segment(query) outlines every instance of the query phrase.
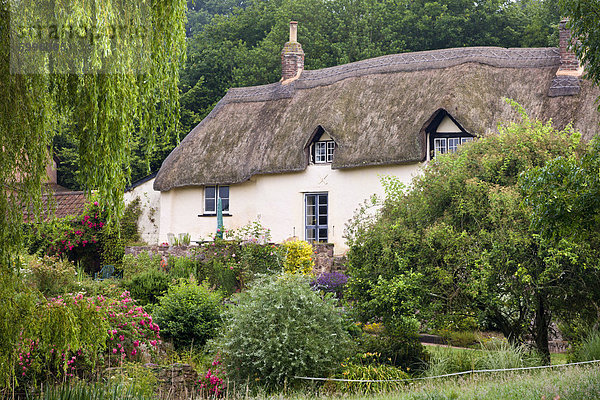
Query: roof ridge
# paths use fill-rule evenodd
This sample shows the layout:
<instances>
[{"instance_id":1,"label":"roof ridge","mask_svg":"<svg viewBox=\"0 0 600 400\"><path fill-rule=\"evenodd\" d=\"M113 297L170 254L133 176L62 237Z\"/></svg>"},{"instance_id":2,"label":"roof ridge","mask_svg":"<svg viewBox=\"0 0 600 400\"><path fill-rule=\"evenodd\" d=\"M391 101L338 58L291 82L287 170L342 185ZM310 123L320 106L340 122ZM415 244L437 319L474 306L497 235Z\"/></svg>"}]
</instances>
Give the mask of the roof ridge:
<instances>
[{"instance_id":1,"label":"roof ridge","mask_svg":"<svg viewBox=\"0 0 600 400\"><path fill-rule=\"evenodd\" d=\"M283 86L280 82L263 85L237 88L231 88L219 103L220 107L229 103L267 101L293 97L295 89L306 89L329 85L344 79L368 75L398 72L408 72L433 69L440 69L455 66L466 63L473 62L500 68L528 68L555 67L560 65L560 56L558 48L513 48L491 47L464 47L458 48L442 49L386 55L331 67L315 70L305 70L297 81Z\"/></svg>"}]
</instances>

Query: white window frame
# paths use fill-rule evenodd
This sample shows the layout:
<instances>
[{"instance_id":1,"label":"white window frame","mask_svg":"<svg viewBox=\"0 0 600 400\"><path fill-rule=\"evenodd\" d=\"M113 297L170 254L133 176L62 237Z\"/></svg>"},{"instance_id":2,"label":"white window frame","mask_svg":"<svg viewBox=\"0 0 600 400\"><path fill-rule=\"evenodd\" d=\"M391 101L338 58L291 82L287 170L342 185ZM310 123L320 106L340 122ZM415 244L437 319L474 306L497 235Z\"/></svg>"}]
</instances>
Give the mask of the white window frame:
<instances>
[{"instance_id":1,"label":"white window frame","mask_svg":"<svg viewBox=\"0 0 600 400\"><path fill-rule=\"evenodd\" d=\"M230 189L229 185L209 185L204 187L204 214L210 215L214 214L215 216L217 212L217 199L221 198L223 204L223 200L226 200L226 202L223 206L223 213L228 215L229 211ZM207 188L214 188L215 195L212 197L207 196ZM211 200L213 201L214 211L207 210L207 202ZM227 188L227 197L221 196L221 189L224 189Z\"/></svg>"},{"instance_id":2,"label":"white window frame","mask_svg":"<svg viewBox=\"0 0 600 400\"><path fill-rule=\"evenodd\" d=\"M461 137L457 137L455 138L448 138L447 143L447 153L453 153L457 151L459 146L461 145Z\"/></svg>"},{"instance_id":3,"label":"white window frame","mask_svg":"<svg viewBox=\"0 0 600 400\"><path fill-rule=\"evenodd\" d=\"M331 140L325 141L318 141L313 143L313 147L312 151L313 157L313 163L318 164L332 163L333 159L333 156L335 148L335 142Z\"/></svg>"},{"instance_id":4,"label":"white window frame","mask_svg":"<svg viewBox=\"0 0 600 400\"><path fill-rule=\"evenodd\" d=\"M473 141L475 137L467 136L453 136L449 137L437 137L433 138L433 144L432 159L436 157L441 154L453 153L458 151L459 146L465 143Z\"/></svg>"},{"instance_id":5,"label":"white window frame","mask_svg":"<svg viewBox=\"0 0 600 400\"><path fill-rule=\"evenodd\" d=\"M447 151L447 138L434 138L434 157L436 157L441 154L445 154Z\"/></svg>"}]
</instances>

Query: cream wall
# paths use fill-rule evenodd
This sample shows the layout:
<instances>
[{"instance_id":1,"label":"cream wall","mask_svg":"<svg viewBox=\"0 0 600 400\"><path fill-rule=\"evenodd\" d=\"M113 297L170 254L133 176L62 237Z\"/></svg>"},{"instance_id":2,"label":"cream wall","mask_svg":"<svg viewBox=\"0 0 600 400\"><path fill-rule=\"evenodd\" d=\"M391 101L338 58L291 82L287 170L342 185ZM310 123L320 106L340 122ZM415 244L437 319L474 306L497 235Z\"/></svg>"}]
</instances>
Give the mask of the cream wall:
<instances>
[{"instance_id":1,"label":"cream wall","mask_svg":"<svg viewBox=\"0 0 600 400\"><path fill-rule=\"evenodd\" d=\"M159 232L160 208L160 198L161 193L158 191L154 191L153 187L154 179L152 179L124 193L124 202L127 205L136 198L140 197L141 214L138 220L138 229L142 241L152 245L158 244Z\"/></svg>"},{"instance_id":2,"label":"cream wall","mask_svg":"<svg viewBox=\"0 0 600 400\"><path fill-rule=\"evenodd\" d=\"M454 133L461 132L460 128L447 116L446 115L439 125L437 129L437 133Z\"/></svg>"},{"instance_id":3,"label":"cream wall","mask_svg":"<svg viewBox=\"0 0 600 400\"><path fill-rule=\"evenodd\" d=\"M347 249L342 236L347 222L361 203L374 194L383 196L383 189L380 182L379 176L391 175L399 177L402 182L409 184L419 172L421 164L369 167L344 170L332 170L330 164L310 165L303 172L254 176L247 182L230 186L230 216L224 216L225 229L236 229L258 219L263 226L271 229L272 241L279 242L294 236L304 240L304 193L312 193L327 192L329 204L329 242L334 243L335 254L343 254ZM193 240L208 240L216 233L216 216L198 216L203 214L203 187L177 188L160 194L160 229L159 242L166 242L169 234L190 233Z\"/></svg>"}]
</instances>

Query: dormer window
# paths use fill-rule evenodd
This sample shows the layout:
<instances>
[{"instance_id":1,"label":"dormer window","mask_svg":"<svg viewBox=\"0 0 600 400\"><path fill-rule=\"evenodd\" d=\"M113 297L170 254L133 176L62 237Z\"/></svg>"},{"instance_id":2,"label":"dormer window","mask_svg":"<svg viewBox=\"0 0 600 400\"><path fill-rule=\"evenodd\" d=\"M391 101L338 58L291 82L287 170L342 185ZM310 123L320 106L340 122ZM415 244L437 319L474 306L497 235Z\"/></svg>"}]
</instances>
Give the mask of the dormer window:
<instances>
[{"instance_id":1,"label":"dormer window","mask_svg":"<svg viewBox=\"0 0 600 400\"><path fill-rule=\"evenodd\" d=\"M474 136L467 132L449 113L442 109L440 109L432 116L431 121L425 130L427 134L428 140L429 155L428 159L432 159L441 154L451 153L456 152L461 145L474 140Z\"/></svg>"},{"instance_id":2,"label":"dormer window","mask_svg":"<svg viewBox=\"0 0 600 400\"><path fill-rule=\"evenodd\" d=\"M314 144L314 163L331 163L333 160L333 153L335 148L335 144L333 140L326 141L319 141Z\"/></svg>"},{"instance_id":3,"label":"dormer window","mask_svg":"<svg viewBox=\"0 0 600 400\"><path fill-rule=\"evenodd\" d=\"M332 163L336 146L336 144L332 137L320 126L319 126L313 135L313 138L310 145L310 162L317 164Z\"/></svg>"}]
</instances>

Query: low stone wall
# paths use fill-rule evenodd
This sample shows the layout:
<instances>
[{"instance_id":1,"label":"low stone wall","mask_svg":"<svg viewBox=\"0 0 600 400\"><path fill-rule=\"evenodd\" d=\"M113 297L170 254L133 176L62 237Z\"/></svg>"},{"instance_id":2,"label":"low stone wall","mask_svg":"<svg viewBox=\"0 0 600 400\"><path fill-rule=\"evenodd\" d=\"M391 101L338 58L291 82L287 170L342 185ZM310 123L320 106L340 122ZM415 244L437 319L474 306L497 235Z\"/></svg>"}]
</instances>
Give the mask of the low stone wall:
<instances>
[{"instance_id":1,"label":"low stone wall","mask_svg":"<svg viewBox=\"0 0 600 400\"><path fill-rule=\"evenodd\" d=\"M143 366L152 371L157 379L158 387L157 391L160 398L170 398L172 399L183 398L187 399L192 397L192 395L195 391L195 385L199 377L196 371L188 364L181 364L179 363L166 366L161 366L154 364L148 363ZM116 374L122 373L122 367L112 367L104 370L102 374L105 379Z\"/></svg>"},{"instance_id":2,"label":"low stone wall","mask_svg":"<svg viewBox=\"0 0 600 400\"><path fill-rule=\"evenodd\" d=\"M156 245L152 246L137 246L125 247L125 255L130 255L137 256L145 252L146 253L151 256L157 254L166 257L172 256L179 257L189 256L193 254L191 249L198 246L161 246Z\"/></svg>"},{"instance_id":3,"label":"low stone wall","mask_svg":"<svg viewBox=\"0 0 600 400\"><path fill-rule=\"evenodd\" d=\"M314 271L317 275L324 273L337 272L343 272L345 269L345 257L334 256L334 244L313 244L314 254L313 258L315 262ZM128 255L138 256L139 254L146 253L151 256L157 254L168 259L169 256L180 257L188 257L193 255L193 249L199 246L161 246L155 245L153 246L134 246L125 248L125 254Z\"/></svg>"}]
</instances>

